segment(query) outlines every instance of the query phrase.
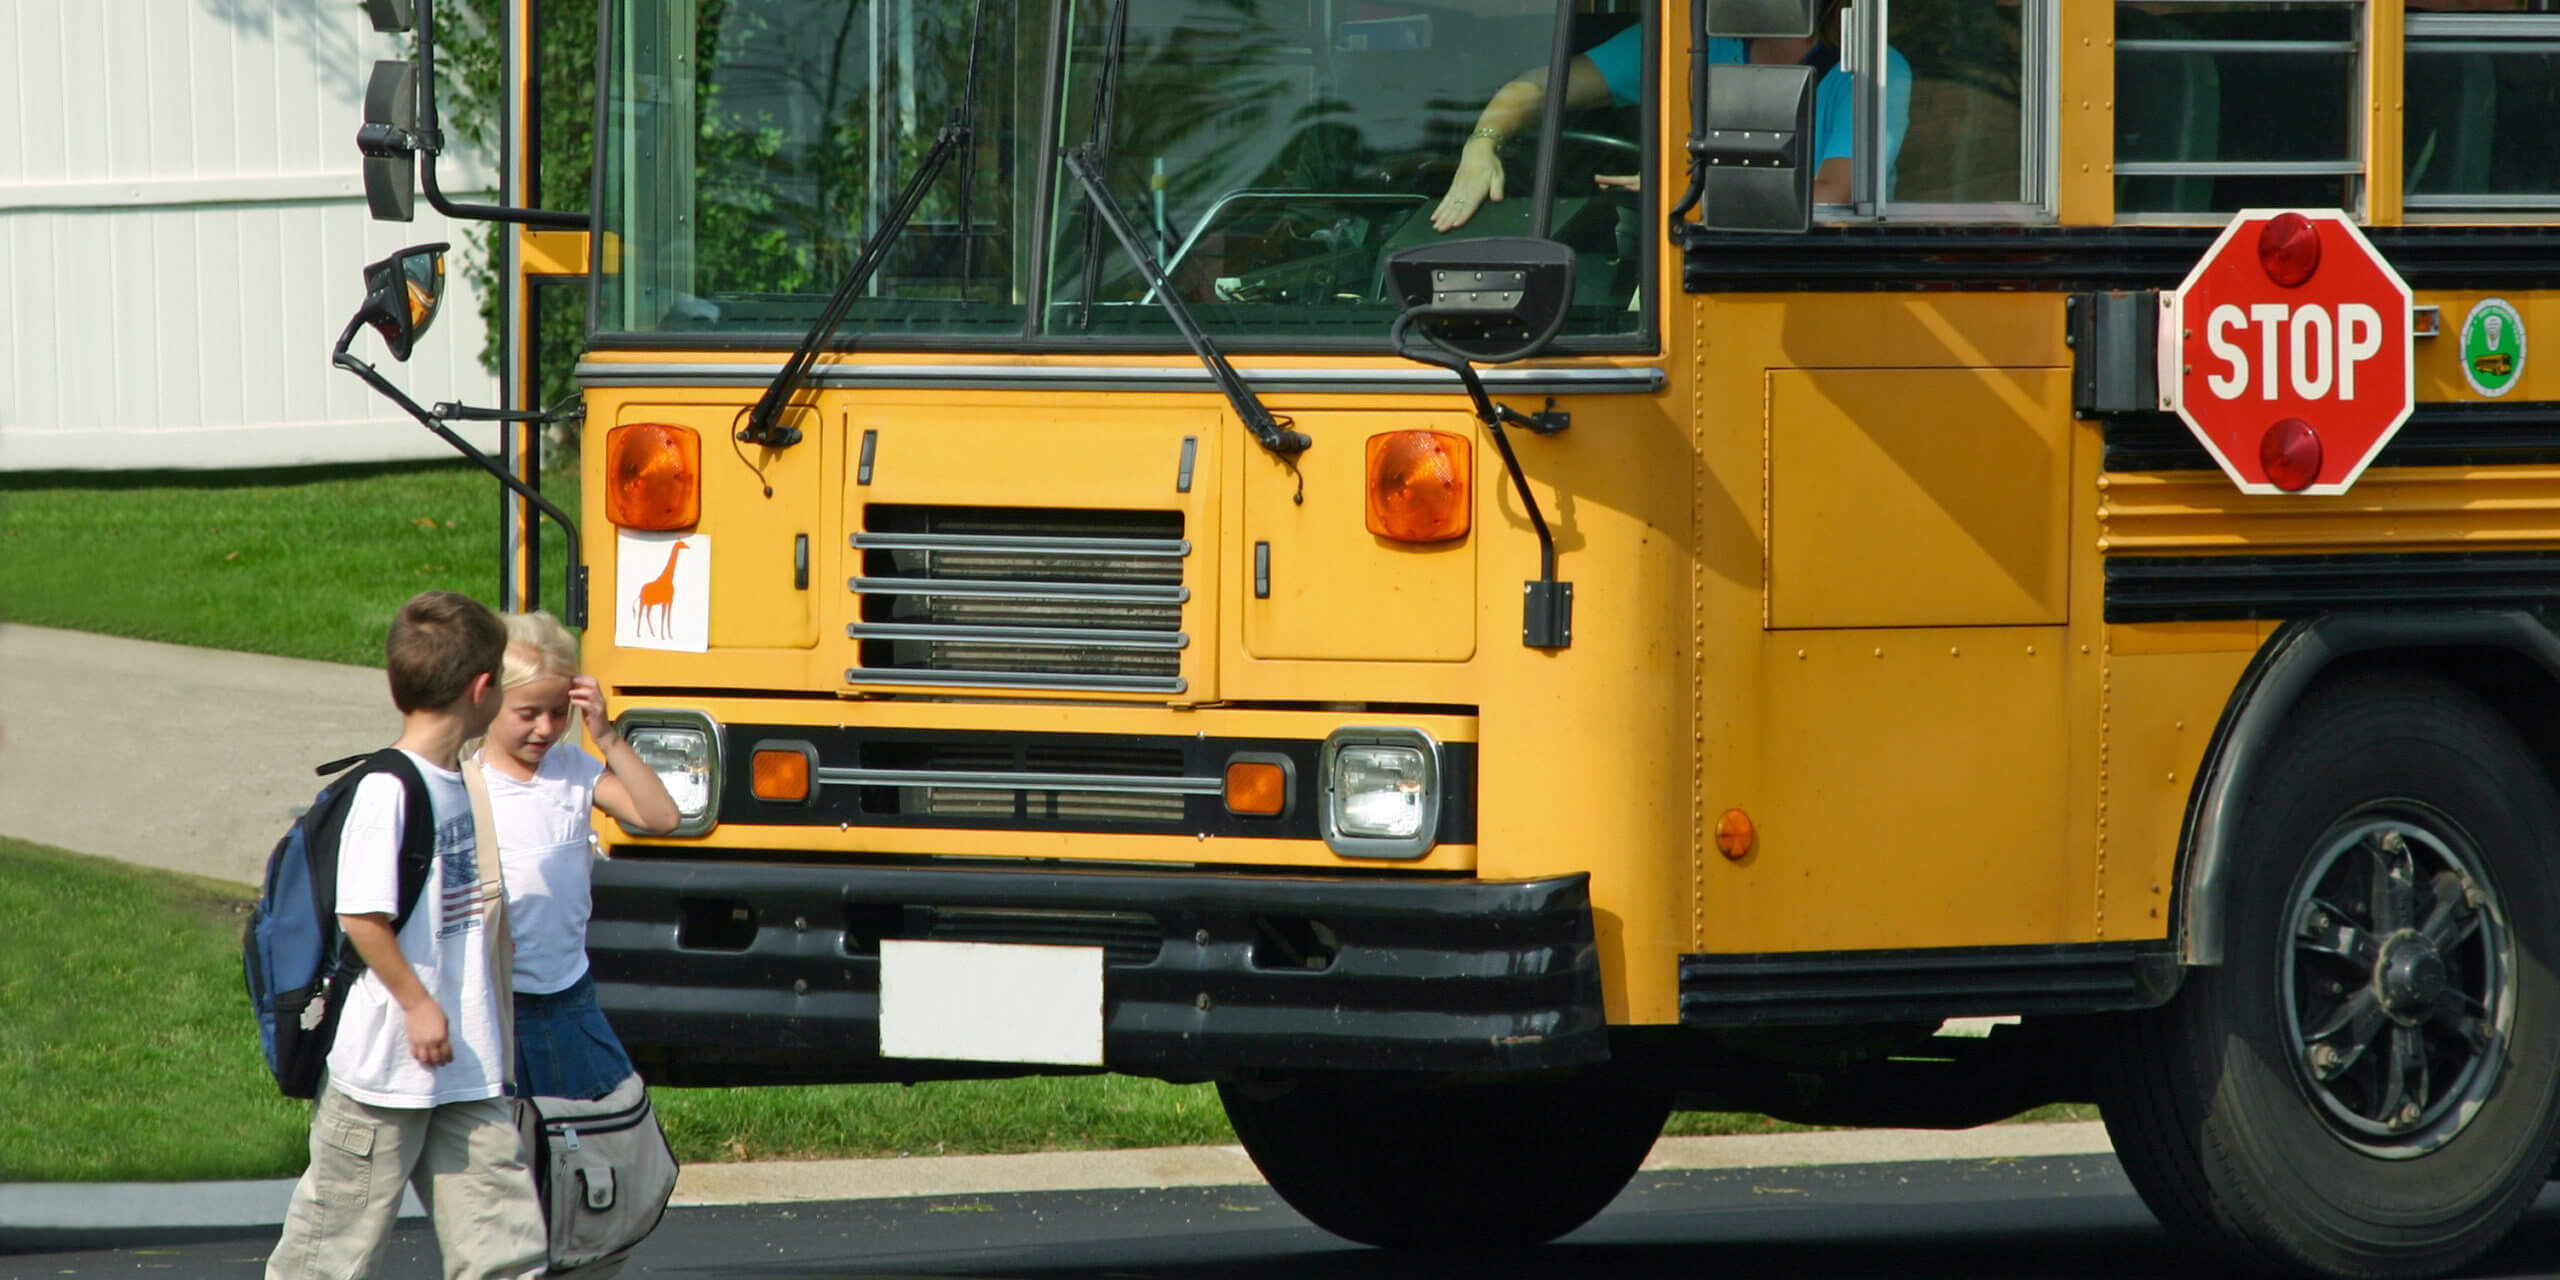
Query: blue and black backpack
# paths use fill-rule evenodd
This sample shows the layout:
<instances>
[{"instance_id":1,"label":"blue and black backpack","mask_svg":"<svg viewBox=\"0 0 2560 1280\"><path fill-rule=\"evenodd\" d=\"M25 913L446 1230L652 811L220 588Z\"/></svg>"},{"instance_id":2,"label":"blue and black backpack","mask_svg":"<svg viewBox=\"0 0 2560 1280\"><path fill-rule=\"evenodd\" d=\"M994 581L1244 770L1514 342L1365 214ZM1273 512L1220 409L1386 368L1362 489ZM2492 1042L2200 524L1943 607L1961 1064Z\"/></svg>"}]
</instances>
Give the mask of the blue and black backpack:
<instances>
[{"instance_id":1,"label":"blue and black backpack","mask_svg":"<svg viewBox=\"0 0 2560 1280\"><path fill-rule=\"evenodd\" d=\"M317 1095L348 987L364 972L365 962L343 938L336 911L338 858L342 833L358 782L377 771L400 777L405 790L405 826L398 854L396 934L407 923L424 888L434 858L434 816L424 780L405 751L387 747L375 753L333 761L315 770L322 776L348 770L325 786L270 853L260 898L243 932L244 972L267 1063L283 1095L307 1100Z\"/></svg>"}]
</instances>

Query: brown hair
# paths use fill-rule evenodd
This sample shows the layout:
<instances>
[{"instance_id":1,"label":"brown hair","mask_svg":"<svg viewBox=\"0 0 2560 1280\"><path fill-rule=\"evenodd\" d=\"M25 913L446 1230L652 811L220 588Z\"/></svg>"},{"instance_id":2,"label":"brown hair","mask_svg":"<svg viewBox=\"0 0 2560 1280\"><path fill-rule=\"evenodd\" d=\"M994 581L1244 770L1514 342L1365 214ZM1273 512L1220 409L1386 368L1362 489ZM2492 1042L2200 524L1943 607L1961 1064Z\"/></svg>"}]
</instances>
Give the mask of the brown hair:
<instances>
[{"instance_id":1,"label":"brown hair","mask_svg":"<svg viewBox=\"0 0 2560 1280\"><path fill-rule=\"evenodd\" d=\"M507 634L498 617L474 599L453 592L431 591L414 596L404 604L390 627L384 648L393 702L402 713L448 708L467 695L473 678L485 674L495 679L506 652Z\"/></svg>"}]
</instances>

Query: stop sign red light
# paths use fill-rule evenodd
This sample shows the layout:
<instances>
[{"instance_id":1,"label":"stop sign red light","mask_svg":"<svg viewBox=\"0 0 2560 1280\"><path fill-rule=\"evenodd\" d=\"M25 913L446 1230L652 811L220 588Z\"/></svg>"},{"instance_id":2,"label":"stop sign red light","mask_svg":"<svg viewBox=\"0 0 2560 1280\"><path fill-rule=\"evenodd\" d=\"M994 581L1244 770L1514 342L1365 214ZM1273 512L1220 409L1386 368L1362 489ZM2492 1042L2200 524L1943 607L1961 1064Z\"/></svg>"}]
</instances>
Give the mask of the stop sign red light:
<instances>
[{"instance_id":1,"label":"stop sign red light","mask_svg":"<svg viewBox=\"0 0 2560 1280\"><path fill-rule=\"evenodd\" d=\"M2175 410L2229 476L2248 493L2338 494L2348 490L2413 409L2412 293L2342 211L2257 209L2238 214L2177 290L2164 294L2161 340L2163 407Z\"/></svg>"}]
</instances>

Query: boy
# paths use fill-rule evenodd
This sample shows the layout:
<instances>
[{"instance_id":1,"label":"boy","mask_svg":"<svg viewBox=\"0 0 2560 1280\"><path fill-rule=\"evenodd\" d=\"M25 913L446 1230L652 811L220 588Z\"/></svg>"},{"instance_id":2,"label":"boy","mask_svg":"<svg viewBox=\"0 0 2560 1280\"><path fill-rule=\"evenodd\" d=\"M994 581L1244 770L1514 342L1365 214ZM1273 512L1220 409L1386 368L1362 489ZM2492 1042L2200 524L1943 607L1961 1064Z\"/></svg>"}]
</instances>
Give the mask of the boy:
<instances>
[{"instance_id":1,"label":"boy","mask_svg":"<svg viewBox=\"0 0 2560 1280\"><path fill-rule=\"evenodd\" d=\"M505 1068L472 811L457 764L460 744L485 732L501 704L498 674L507 642L503 626L489 610L461 594L427 591L404 604L385 642L389 684L404 725L395 746L407 752L423 778L433 805L434 864L410 918L395 936L397 860L407 795L399 777L377 772L359 782L341 838L338 885L341 928L368 967L347 992L313 1119L309 1167L293 1194L281 1239L266 1268L270 1280L370 1277L394 1224L404 1187L412 1184L431 1215L449 1280L493 1280L540 1272L548 1247L535 1189L503 1091Z\"/></svg>"}]
</instances>

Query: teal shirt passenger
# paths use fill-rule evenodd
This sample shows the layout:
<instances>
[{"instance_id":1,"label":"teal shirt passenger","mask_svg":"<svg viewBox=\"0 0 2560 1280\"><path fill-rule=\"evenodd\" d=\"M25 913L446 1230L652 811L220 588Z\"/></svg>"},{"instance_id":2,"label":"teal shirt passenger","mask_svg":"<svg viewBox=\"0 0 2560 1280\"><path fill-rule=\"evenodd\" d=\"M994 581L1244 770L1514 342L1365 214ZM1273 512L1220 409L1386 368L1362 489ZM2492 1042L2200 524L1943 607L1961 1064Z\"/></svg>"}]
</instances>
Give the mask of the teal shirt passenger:
<instances>
[{"instance_id":1,"label":"teal shirt passenger","mask_svg":"<svg viewBox=\"0 0 2560 1280\"><path fill-rule=\"evenodd\" d=\"M1832 59L1816 84L1813 161L1816 168L1828 160L1850 158L1853 148L1854 78ZM1641 100L1642 27L1633 25L1584 53L1606 82L1615 106L1634 106ZM1886 193L1891 194L1894 166L1907 128L1911 81L1909 65L1899 53L1888 49L1886 132ZM1709 65L1743 64L1749 59L1745 40L1715 36L1709 40ZM1829 54L1827 47L1817 46L1818 53Z\"/></svg>"}]
</instances>

